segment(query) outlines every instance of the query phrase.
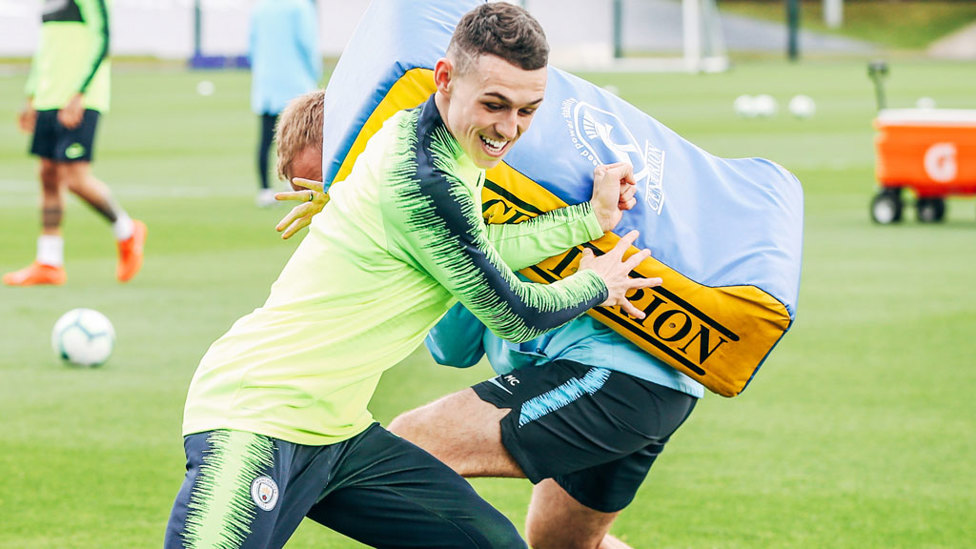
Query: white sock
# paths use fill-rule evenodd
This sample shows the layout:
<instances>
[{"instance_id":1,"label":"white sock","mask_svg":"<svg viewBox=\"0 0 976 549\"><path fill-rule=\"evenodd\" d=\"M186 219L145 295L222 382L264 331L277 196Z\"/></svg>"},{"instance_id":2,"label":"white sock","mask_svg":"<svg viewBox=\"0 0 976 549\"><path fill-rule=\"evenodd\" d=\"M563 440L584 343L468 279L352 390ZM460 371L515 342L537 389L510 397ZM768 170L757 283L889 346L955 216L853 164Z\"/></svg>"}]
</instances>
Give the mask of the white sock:
<instances>
[{"instance_id":1,"label":"white sock","mask_svg":"<svg viewBox=\"0 0 976 549\"><path fill-rule=\"evenodd\" d=\"M132 236L133 232L133 224L132 220L124 210L117 215L117 220L112 224L112 229L117 240L122 241L126 240Z\"/></svg>"},{"instance_id":2,"label":"white sock","mask_svg":"<svg viewBox=\"0 0 976 549\"><path fill-rule=\"evenodd\" d=\"M63 238L58 235L42 235L38 237L37 248L37 261L43 264L54 266L62 266L64 262L63 253Z\"/></svg>"}]
</instances>

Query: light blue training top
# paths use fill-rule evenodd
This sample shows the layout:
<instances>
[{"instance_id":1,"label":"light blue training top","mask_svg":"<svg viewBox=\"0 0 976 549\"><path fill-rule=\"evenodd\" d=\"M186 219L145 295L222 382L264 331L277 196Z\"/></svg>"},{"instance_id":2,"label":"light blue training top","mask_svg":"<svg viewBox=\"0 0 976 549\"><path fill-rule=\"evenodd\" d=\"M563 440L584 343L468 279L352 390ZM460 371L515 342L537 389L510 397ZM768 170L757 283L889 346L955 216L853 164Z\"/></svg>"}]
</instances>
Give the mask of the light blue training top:
<instances>
[{"instance_id":1,"label":"light blue training top","mask_svg":"<svg viewBox=\"0 0 976 549\"><path fill-rule=\"evenodd\" d=\"M312 0L261 0L252 11L249 44L249 54L252 70L251 106L256 114L279 114L292 98L317 88L322 75L322 61L318 51L317 16Z\"/></svg>"},{"instance_id":2,"label":"light blue training top","mask_svg":"<svg viewBox=\"0 0 976 549\"><path fill-rule=\"evenodd\" d=\"M492 368L500 375L528 366L540 366L561 359L620 372L642 379L700 398L704 395L703 386L677 370L654 358L601 323L586 314L540 337L521 344L511 343L496 336L462 305L457 303L426 336L425 343L435 360L440 364L458 367L469 367L477 364L485 354Z\"/></svg>"}]
</instances>

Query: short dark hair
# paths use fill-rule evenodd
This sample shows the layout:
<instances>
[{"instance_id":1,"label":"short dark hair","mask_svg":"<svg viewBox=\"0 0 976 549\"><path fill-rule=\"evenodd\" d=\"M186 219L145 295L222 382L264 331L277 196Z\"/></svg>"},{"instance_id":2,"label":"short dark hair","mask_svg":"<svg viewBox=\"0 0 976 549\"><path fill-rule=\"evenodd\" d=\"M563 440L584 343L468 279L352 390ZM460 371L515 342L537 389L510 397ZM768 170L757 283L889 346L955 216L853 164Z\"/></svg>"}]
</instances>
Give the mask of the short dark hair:
<instances>
[{"instance_id":1,"label":"short dark hair","mask_svg":"<svg viewBox=\"0 0 976 549\"><path fill-rule=\"evenodd\" d=\"M549 48L544 31L538 21L524 9L518 6L504 2L492 2L483 4L465 14L458 24L447 49L447 55L454 64L457 71L463 75L470 67L470 63L480 56L487 54L494 55L524 70L536 70L546 67L548 60Z\"/></svg>"}]
</instances>

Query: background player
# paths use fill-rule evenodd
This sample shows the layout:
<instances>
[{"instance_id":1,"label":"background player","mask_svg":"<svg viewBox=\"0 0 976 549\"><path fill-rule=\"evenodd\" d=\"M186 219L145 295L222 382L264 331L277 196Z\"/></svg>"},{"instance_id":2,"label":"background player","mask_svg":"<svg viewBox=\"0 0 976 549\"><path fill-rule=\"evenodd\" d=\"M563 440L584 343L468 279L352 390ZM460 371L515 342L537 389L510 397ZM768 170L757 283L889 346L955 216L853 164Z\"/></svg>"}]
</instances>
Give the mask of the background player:
<instances>
[{"instance_id":1,"label":"background player","mask_svg":"<svg viewBox=\"0 0 976 549\"><path fill-rule=\"evenodd\" d=\"M256 200L258 206L265 207L274 203L274 194L269 185L269 156L279 114L291 99L316 88L322 76L322 64L318 49L316 10L311 0L262 0L254 6L250 21L249 55L252 73L251 105L253 112L259 116L261 129L257 154L257 166L260 187Z\"/></svg>"},{"instance_id":2,"label":"background player","mask_svg":"<svg viewBox=\"0 0 976 549\"><path fill-rule=\"evenodd\" d=\"M91 173L95 133L100 113L109 110L109 49L110 27L106 0L45 1L39 47L35 54L26 88L27 102L19 117L19 127L26 132L33 132L31 153L40 158L39 178L42 190L41 210L42 232L38 239L36 261L27 267L3 276L3 283L15 286L27 286L41 284L63 284L66 280L61 229L64 207L62 189L66 187L86 202L110 222L117 241L119 255L116 275L119 281L126 282L138 273L142 264L146 227L141 221L133 220L113 199L108 187Z\"/></svg>"}]
</instances>

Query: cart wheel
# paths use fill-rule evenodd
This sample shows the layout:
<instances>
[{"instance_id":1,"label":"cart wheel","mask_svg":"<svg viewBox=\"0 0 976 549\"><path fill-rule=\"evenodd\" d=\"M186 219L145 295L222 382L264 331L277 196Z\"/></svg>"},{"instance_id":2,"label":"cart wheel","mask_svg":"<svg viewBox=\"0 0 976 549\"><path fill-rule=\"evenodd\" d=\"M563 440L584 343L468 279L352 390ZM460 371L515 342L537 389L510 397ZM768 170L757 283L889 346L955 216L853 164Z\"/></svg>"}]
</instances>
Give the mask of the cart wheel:
<instances>
[{"instance_id":1,"label":"cart wheel","mask_svg":"<svg viewBox=\"0 0 976 549\"><path fill-rule=\"evenodd\" d=\"M942 222L946 212L946 206L944 198L919 198L916 204L917 217L920 222L927 223Z\"/></svg>"},{"instance_id":2,"label":"cart wheel","mask_svg":"<svg viewBox=\"0 0 976 549\"><path fill-rule=\"evenodd\" d=\"M901 221L903 205L900 195L900 189L889 189L883 190L873 198L871 205L871 216L873 221L880 224L889 224Z\"/></svg>"}]
</instances>

